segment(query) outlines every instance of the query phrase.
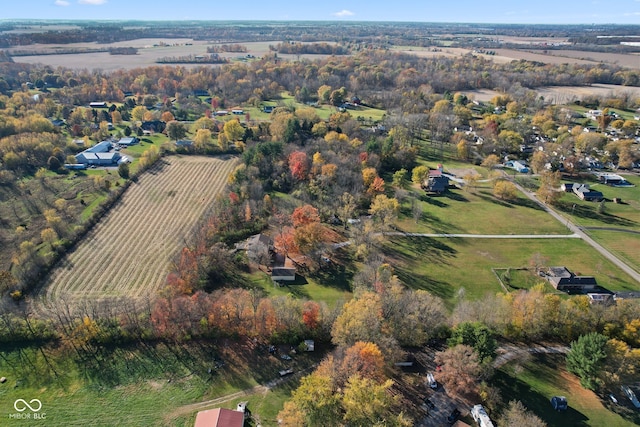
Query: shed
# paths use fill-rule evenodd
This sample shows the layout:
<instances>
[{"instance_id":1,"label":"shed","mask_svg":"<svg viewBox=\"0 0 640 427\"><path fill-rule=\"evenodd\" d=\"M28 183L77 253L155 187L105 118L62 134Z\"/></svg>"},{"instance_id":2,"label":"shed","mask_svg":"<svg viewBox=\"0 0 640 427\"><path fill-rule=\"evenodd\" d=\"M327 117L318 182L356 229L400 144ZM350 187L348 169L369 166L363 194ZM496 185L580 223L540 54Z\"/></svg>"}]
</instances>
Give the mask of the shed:
<instances>
[{"instance_id":1,"label":"shed","mask_svg":"<svg viewBox=\"0 0 640 427\"><path fill-rule=\"evenodd\" d=\"M127 147L130 146L135 145L139 143L139 139L136 137L124 137L126 138L121 138L117 143L118 145Z\"/></svg>"},{"instance_id":2,"label":"shed","mask_svg":"<svg viewBox=\"0 0 640 427\"><path fill-rule=\"evenodd\" d=\"M273 267L271 275L272 280L277 281L295 281L296 277L296 269L292 267Z\"/></svg>"},{"instance_id":3,"label":"shed","mask_svg":"<svg viewBox=\"0 0 640 427\"><path fill-rule=\"evenodd\" d=\"M304 340L305 351L309 352L313 352L315 349L315 344L314 340Z\"/></svg>"}]
</instances>

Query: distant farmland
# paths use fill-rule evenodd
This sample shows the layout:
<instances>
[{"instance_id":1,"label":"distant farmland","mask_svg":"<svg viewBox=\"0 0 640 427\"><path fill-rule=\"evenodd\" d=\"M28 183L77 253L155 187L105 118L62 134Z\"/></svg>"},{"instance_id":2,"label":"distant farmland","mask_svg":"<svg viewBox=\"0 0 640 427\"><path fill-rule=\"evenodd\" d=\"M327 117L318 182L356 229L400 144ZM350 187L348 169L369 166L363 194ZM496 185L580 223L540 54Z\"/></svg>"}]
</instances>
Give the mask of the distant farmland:
<instances>
[{"instance_id":1,"label":"distant farmland","mask_svg":"<svg viewBox=\"0 0 640 427\"><path fill-rule=\"evenodd\" d=\"M226 160L197 156L172 156L162 160L130 187L119 202L63 261L53 274L43 293L48 303L62 298L69 300L95 300L107 297L121 297L136 298L153 295L163 284L172 258L184 243L188 233L224 187L228 176L236 164L235 157Z\"/></svg>"}]
</instances>

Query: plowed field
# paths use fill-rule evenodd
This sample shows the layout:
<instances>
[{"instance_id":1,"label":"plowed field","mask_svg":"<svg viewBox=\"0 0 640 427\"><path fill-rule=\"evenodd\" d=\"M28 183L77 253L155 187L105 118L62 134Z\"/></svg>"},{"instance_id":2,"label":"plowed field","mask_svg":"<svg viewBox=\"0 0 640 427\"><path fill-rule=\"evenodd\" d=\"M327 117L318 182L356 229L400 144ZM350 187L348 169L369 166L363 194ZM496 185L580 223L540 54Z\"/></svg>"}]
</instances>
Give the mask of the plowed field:
<instances>
[{"instance_id":1,"label":"plowed field","mask_svg":"<svg viewBox=\"0 0 640 427\"><path fill-rule=\"evenodd\" d=\"M117 204L64 260L53 273L43 292L46 302L54 302L61 298L68 300L86 299L93 300L111 297L139 298L153 295L164 283L172 258L185 243L185 237L225 185L228 176L236 164L236 158L225 159L191 156L172 156L161 160L129 188Z\"/></svg>"}]
</instances>

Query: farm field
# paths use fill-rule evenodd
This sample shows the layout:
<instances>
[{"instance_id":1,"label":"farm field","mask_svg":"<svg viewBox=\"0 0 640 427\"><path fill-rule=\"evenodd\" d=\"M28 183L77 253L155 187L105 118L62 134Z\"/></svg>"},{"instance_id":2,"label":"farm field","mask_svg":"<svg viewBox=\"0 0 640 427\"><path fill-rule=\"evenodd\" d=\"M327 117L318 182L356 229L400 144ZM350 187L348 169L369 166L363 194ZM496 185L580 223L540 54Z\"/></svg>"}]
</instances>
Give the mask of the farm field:
<instances>
[{"instance_id":1,"label":"farm field","mask_svg":"<svg viewBox=\"0 0 640 427\"><path fill-rule=\"evenodd\" d=\"M396 274L409 287L428 291L453 305L460 287L464 289L466 299L478 299L489 293L504 292L491 269L527 267L533 255L540 254L548 259L548 266L565 266L573 272L596 277L599 284L613 291L639 290L638 284L580 239L502 239L498 241L492 239L411 237L391 236L383 248L384 253L388 256Z\"/></svg>"},{"instance_id":2,"label":"farm field","mask_svg":"<svg viewBox=\"0 0 640 427\"><path fill-rule=\"evenodd\" d=\"M545 421L549 427L580 426L616 426L623 427L637 425L639 418L636 411L622 406L613 406L607 401L605 406L602 401L595 393L580 386L578 378L566 371L563 357L555 355L535 356L524 363L512 362L504 366L496 372L496 376L492 381L500 390L505 400L520 400L529 409ZM552 410L549 399L554 396L566 396L569 408L566 412L557 412ZM626 406L626 400L618 390L612 390L622 404ZM625 414L624 418L616 411Z\"/></svg>"},{"instance_id":3,"label":"farm field","mask_svg":"<svg viewBox=\"0 0 640 427\"><path fill-rule=\"evenodd\" d=\"M192 55L205 55L207 46L212 46L216 44L208 41L195 40L186 38L172 39L165 38L161 39L139 39L105 44L93 43L72 43L64 45L64 49L91 49L117 47L135 47L139 52L135 55L112 55L107 52L100 52L69 54L55 54L57 46L40 44L26 46L14 47L15 50L30 52L51 52L46 55L35 55L18 56L14 57L14 62L34 64L40 63L54 67L64 67L74 69L83 69L108 71L166 65L156 63L157 59L163 57L174 57ZM233 59L250 54L259 58L270 52L269 45L277 45L279 41L253 42L239 43L248 48L246 53L226 52L218 54L222 57ZM307 55L277 54L280 58L293 60L303 58L322 58L329 55ZM179 64L185 68L192 68L204 65L202 64ZM206 64L204 66L218 66L221 64Z\"/></svg>"},{"instance_id":4,"label":"farm field","mask_svg":"<svg viewBox=\"0 0 640 427\"><path fill-rule=\"evenodd\" d=\"M590 96L608 96L619 93L629 93L635 96L640 96L640 88L634 87L604 84L595 84L588 86L557 86L536 88L536 92L547 100L555 104L564 104L572 102L576 100L581 100L585 97ZM479 89L481 90L462 91L468 96L478 101L487 102L500 93L496 91L488 89Z\"/></svg>"},{"instance_id":5,"label":"farm field","mask_svg":"<svg viewBox=\"0 0 640 427\"><path fill-rule=\"evenodd\" d=\"M43 289L43 295L48 302L63 297L74 299L95 299L124 296L135 298L151 295L162 286L171 259L177 253L191 229L224 186L228 176L236 164L235 158L212 158L196 156L171 156L160 160L158 164L142 175L137 183L133 183L117 204L58 266Z\"/></svg>"}]
</instances>

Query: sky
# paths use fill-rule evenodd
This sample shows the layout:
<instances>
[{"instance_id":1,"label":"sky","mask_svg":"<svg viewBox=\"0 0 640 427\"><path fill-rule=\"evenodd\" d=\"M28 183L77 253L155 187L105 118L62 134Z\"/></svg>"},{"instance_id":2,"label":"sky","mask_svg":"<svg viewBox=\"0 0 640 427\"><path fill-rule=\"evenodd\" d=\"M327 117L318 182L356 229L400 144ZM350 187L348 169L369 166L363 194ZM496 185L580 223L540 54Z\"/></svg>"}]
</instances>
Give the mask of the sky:
<instances>
[{"instance_id":1,"label":"sky","mask_svg":"<svg viewBox=\"0 0 640 427\"><path fill-rule=\"evenodd\" d=\"M127 0L2 0L0 19L145 20L285 20L299 21L310 20L445 22L539 24L640 24L640 0L533 0L527 1L511 0L309 0Z\"/></svg>"}]
</instances>

